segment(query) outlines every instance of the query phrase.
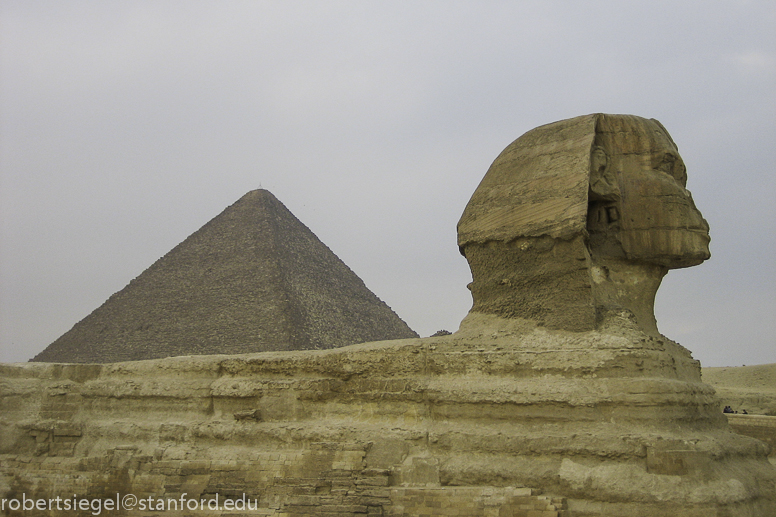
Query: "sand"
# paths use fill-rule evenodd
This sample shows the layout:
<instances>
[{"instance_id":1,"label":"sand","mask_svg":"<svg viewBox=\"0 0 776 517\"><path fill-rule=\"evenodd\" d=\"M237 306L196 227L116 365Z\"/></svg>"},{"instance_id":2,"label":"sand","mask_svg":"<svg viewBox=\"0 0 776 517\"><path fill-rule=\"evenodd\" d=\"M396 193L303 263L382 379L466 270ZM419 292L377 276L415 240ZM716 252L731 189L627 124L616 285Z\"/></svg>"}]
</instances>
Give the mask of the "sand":
<instances>
[{"instance_id":1,"label":"sand","mask_svg":"<svg viewBox=\"0 0 776 517\"><path fill-rule=\"evenodd\" d=\"M734 367L707 367L702 369L702 377L704 382L714 386L721 400L722 406L730 405L733 410L742 413L744 409L750 414L755 414L776 416L776 363L769 364Z\"/></svg>"}]
</instances>

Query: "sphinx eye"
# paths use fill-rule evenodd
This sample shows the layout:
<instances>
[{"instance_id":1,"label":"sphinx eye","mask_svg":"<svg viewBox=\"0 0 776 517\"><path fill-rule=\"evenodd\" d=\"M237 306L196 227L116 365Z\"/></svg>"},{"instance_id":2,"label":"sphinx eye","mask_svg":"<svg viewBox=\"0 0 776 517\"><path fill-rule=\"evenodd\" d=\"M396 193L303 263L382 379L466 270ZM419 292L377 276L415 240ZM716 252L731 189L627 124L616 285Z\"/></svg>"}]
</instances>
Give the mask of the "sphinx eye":
<instances>
[{"instance_id":1,"label":"sphinx eye","mask_svg":"<svg viewBox=\"0 0 776 517\"><path fill-rule=\"evenodd\" d=\"M657 167L657 169L669 175L673 176L674 165L676 161L676 157L670 154L665 154L660 163Z\"/></svg>"},{"instance_id":2,"label":"sphinx eye","mask_svg":"<svg viewBox=\"0 0 776 517\"><path fill-rule=\"evenodd\" d=\"M674 168L674 177L683 185L681 186L686 186L687 179L686 168L683 163L678 163Z\"/></svg>"},{"instance_id":3,"label":"sphinx eye","mask_svg":"<svg viewBox=\"0 0 776 517\"><path fill-rule=\"evenodd\" d=\"M686 186L686 169L683 163L682 163L675 154L666 153L656 168L662 172L671 176L683 186Z\"/></svg>"}]
</instances>

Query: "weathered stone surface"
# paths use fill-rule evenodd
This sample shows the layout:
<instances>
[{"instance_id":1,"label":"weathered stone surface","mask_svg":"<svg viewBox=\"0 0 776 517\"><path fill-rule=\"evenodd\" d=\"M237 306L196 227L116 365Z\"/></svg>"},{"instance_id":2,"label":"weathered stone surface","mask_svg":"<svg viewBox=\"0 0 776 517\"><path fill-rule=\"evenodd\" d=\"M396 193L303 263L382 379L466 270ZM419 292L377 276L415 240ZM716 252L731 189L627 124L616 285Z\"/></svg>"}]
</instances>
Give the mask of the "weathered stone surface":
<instances>
[{"instance_id":1,"label":"weathered stone surface","mask_svg":"<svg viewBox=\"0 0 776 517\"><path fill-rule=\"evenodd\" d=\"M583 231L587 221L590 159L591 150L594 144L597 115L589 115L545 125L528 132L508 146L495 160L469 201L458 225L458 244L462 248L474 243L483 244L492 241L508 242L520 237L540 237L546 235L552 238L570 239Z\"/></svg>"},{"instance_id":2,"label":"weathered stone surface","mask_svg":"<svg viewBox=\"0 0 776 517\"><path fill-rule=\"evenodd\" d=\"M725 414L732 429L741 434L752 437L767 443L770 447L769 457L771 458L772 463L776 464L776 416L741 414Z\"/></svg>"},{"instance_id":3,"label":"weathered stone surface","mask_svg":"<svg viewBox=\"0 0 776 517\"><path fill-rule=\"evenodd\" d=\"M549 327L580 331L599 327L610 315L628 311L643 330L658 336L653 310L655 292L668 269L696 265L709 257L708 227L686 189L686 170L674 142L659 122L629 115L594 114L549 124L530 131L508 146L493 163L462 214L458 227L458 243L472 270L473 311L534 320Z\"/></svg>"},{"instance_id":4,"label":"weathered stone surface","mask_svg":"<svg viewBox=\"0 0 776 517\"><path fill-rule=\"evenodd\" d=\"M568 515L703 516L723 511L730 515L770 515L776 472L767 460L767 445L729 430L712 388L700 382L698 365L684 348L664 338L653 338L626 324L582 333L545 329L528 322L474 313L453 336L372 343L321 351L275 352L237 356L197 356L101 365L20 364L0 366L0 475L5 476L8 494L56 495L59 491L87 494L104 485L104 491L139 492L169 497L250 494L264 507L294 514L321 515L319 506L343 505L339 515L362 515L362 507L380 509L387 515L401 515L401 508L444 500L439 491L468 487L505 504L512 487L536 487L547 497L564 498ZM478 496L469 498L470 511L460 515L488 515Z\"/></svg>"},{"instance_id":5,"label":"weathered stone surface","mask_svg":"<svg viewBox=\"0 0 776 517\"><path fill-rule=\"evenodd\" d=\"M37 361L72 363L100 363L196 354L231 354L272 350L320 349L376 340L418 337L388 306L374 295L355 274L280 202L267 190L255 190L247 194L159 260L33 359Z\"/></svg>"}]
</instances>

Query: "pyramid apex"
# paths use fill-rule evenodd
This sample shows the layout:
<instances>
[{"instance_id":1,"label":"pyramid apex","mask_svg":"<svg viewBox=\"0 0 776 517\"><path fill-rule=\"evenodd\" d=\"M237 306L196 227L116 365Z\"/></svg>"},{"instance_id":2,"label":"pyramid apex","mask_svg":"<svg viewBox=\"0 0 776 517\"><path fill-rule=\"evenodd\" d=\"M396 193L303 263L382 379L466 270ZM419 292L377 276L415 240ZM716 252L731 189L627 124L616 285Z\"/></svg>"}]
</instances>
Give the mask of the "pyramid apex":
<instances>
[{"instance_id":1,"label":"pyramid apex","mask_svg":"<svg viewBox=\"0 0 776 517\"><path fill-rule=\"evenodd\" d=\"M267 189L260 188L249 191L243 195L241 199L249 198L253 198L268 197L276 199L276 197Z\"/></svg>"},{"instance_id":2,"label":"pyramid apex","mask_svg":"<svg viewBox=\"0 0 776 517\"><path fill-rule=\"evenodd\" d=\"M232 206L251 206L255 205L256 207L261 206L271 207L284 206L281 201L268 190L262 188L258 188L247 192L235 202Z\"/></svg>"}]
</instances>

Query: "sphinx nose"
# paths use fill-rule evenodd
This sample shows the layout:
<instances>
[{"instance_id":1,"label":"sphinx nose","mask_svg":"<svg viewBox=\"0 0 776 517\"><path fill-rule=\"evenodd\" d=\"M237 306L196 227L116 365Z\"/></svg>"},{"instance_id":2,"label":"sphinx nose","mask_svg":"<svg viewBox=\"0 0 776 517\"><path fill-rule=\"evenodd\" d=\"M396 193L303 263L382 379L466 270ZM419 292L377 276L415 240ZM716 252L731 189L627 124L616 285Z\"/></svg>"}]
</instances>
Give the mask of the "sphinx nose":
<instances>
[{"instance_id":1,"label":"sphinx nose","mask_svg":"<svg viewBox=\"0 0 776 517\"><path fill-rule=\"evenodd\" d=\"M687 228L695 230L699 230L707 232L709 231L709 225L708 223L694 205L685 213L685 224Z\"/></svg>"},{"instance_id":2,"label":"sphinx nose","mask_svg":"<svg viewBox=\"0 0 776 517\"><path fill-rule=\"evenodd\" d=\"M690 204L691 209L689 215L689 227L703 230L707 232L709 231L710 227L708 223L697 208L693 200L690 192L685 189L685 192Z\"/></svg>"}]
</instances>

